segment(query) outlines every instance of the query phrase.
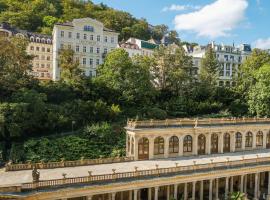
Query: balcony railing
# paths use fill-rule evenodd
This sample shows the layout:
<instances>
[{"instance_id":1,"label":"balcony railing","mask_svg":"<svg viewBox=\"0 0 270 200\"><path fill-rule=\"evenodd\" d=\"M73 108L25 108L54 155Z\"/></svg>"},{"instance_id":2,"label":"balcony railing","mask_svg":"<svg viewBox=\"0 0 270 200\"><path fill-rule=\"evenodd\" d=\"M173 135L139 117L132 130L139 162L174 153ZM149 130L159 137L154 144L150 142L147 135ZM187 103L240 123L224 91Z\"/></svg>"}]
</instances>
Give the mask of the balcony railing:
<instances>
[{"instance_id":1,"label":"balcony railing","mask_svg":"<svg viewBox=\"0 0 270 200\"><path fill-rule=\"evenodd\" d=\"M270 157L259 158L257 155L257 158L249 159L244 159L236 161L230 161L228 158L227 161L221 162L216 162L216 163L211 160L211 163L205 164L197 164L194 161L194 165L186 166L178 166L167 168L159 168L156 165L156 169L144 170L139 170L135 166L135 170L132 172L128 172L118 173L114 170L112 174L96 175L92 175L91 171L88 176L71 178L67 178L51 180L43 180L38 182L32 183L26 183L22 184L22 190L44 189L44 188L61 186L79 184L103 182L113 181L130 178L134 178L139 179L139 177L144 178L148 176L155 176L159 177L159 176L177 173L178 175L196 171L201 172L199 171L214 170L218 170L234 168L239 167L249 167L254 165L259 166L265 164L269 165L270 161Z\"/></svg>"},{"instance_id":2,"label":"balcony railing","mask_svg":"<svg viewBox=\"0 0 270 200\"><path fill-rule=\"evenodd\" d=\"M156 120L147 120L143 121L133 120L128 120L126 129L127 128L132 128L130 129L139 128L145 128L166 127L189 127L208 126L214 126L242 124L254 124L259 123L257 124L269 123L270 125L270 118L221 118L217 119L213 118L203 119L195 119L179 118L181 119L176 119Z\"/></svg>"}]
</instances>

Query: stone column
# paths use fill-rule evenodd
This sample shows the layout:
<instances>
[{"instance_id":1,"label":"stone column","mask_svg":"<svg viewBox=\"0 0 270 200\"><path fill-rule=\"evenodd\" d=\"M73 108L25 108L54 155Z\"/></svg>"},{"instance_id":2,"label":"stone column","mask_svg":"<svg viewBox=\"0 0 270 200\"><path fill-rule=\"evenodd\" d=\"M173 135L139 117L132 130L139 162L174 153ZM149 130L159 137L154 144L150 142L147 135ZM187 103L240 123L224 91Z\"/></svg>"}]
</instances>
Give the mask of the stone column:
<instances>
[{"instance_id":1,"label":"stone column","mask_svg":"<svg viewBox=\"0 0 270 200\"><path fill-rule=\"evenodd\" d=\"M154 157L154 139L155 138L151 137L147 139L149 139L149 159L153 159Z\"/></svg>"},{"instance_id":2,"label":"stone column","mask_svg":"<svg viewBox=\"0 0 270 200\"><path fill-rule=\"evenodd\" d=\"M187 183L184 183L184 200L187 200L188 196L188 194L187 191L188 193L187 188Z\"/></svg>"},{"instance_id":3,"label":"stone column","mask_svg":"<svg viewBox=\"0 0 270 200\"><path fill-rule=\"evenodd\" d=\"M216 185L215 190L216 188L215 194L216 200L219 200L219 180L217 177L216 181Z\"/></svg>"},{"instance_id":4,"label":"stone column","mask_svg":"<svg viewBox=\"0 0 270 200\"><path fill-rule=\"evenodd\" d=\"M152 188L148 188L148 200L152 200Z\"/></svg>"},{"instance_id":5,"label":"stone column","mask_svg":"<svg viewBox=\"0 0 270 200\"><path fill-rule=\"evenodd\" d=\"M259 176L257 172L255 175L255 180L254 193L254 199L252 200L258 200L258 176Z\"/></svg>"},{"instance_id":6,"label":"stone column","mask_svg":"<svg viewBox=\"0 0 270 200\"><path fill-rule=\"evenodd\" d=\"M138 138L134 137L134 159L137 160L138 160Z\"/></svg>"},{"instance_id":7,"label":"stone column","mask_svg":"<svg viewBox=\"0 0 270 200\"><path fill-rule=\"evenodd\" d=\"M195 180L192 184L192 200L195 200L196 196L196 192L195 194L196 190L196 182Z\"/></svg>"},{"instance_id":8,"label":"stone column","mask_svg":"<svg viewBox=\"0 0 270 200\"><path fill-rule=\"evenodd\" d=\"M167 200L170 200L170 186L168 184L167 189Z\"/></svg>"},{"instance_id":9,"label":"stone column","mask_svg":"<svg viewBox=\"0 0 270 200\"><path fill-rule=\"evenodd\" d=\"M213 180L211 180L213 179L209 180L209 200L212 200L213 193L212 190L213 184Z\"/></svg>"},{"instance_id":10,"label":"stone column","mask_svg":"<svg viewBox=\"0 0 270 200\"><path fill-rule=\"evenodd\" d=\"M226 177L225 180L225 199L228 199L229 191L229 177Z\"/></svg>"},{"instance_id":11,"label":"stone column","mask_svg":"<svg viewBox=\"0 0 270 200\"><path fill-rule=\"evenodd\" d=\"M134 200L138 200L138 190L136 188L134 191Z\"/></svg>"},{"instance_id":12,"label":"stone column","mask_svg":"<svg viewBox=\"0 0 270 200\"><path fill-rule=\"evenodd\" d=\"M233 184L234 186L233 181L233 176L231 177L230 186L230 192L232 193L234 191Z\"/></svg>"},{"instance_id":13,"label":"stone column","mask_svg":"<svg viewBox=\"0 0 270 200\"><path fill-rule=\"evenodd\" d=\"M235 133L234 132L230 134L230 150L231 152L235 152Z\"/></svg>"},{"instance_id":14,"label":"stone column","mask_svg":"<svg viewBox=\"0 0 270 200\"><path fill-rule=\"evenodd\" d=\"M240 192L243 193L244 191L244 175L241 175L240 178Z\"/></svg>"},{"instance_id":15,"label":"stone column","mask_svg":"<svg viewBox=\"0 0 270 200\"><path fill-rule=\"evenodd\" d=\"M114 200L115 200L116 193L112 193L111 195L111 199Z\"/></svg>"},{"instance_id":16,"label":"stone column","mask_svg":"<svg viewBox=\"0 0 270 200\"><path fill-rule=\"evenodd\" d=\"M244 192L246 195L247 191L247 175L244 175L244 187L243 185L244 189Z\"/></svg>"},{"instance_id":17,"label":"stone column","mask_svg":"<svg viewBox=\"0 0 270 200\"><path fill-rule=\"evenodd\" d=\"M267 200L270 200L270 172L268 172L268 182L267 195Z\"/></svg>"},{"instance_id":18,"label":"stone column","mask_svg":"<svg viewBox=\"0 0 270 200\"><path fill-rule=\"evenodd\" d=\"M207 133L206 138L206 154L211 154L211 133Z\"/></svg>"},{"instance_id":19,"label":"stone column","mask_svg":"<svg viewBox=\"0 0 270 200\"><path fill-rule=\"evenodd\" d=\"M137 194L138 198L137 196L138 200L141 200L141 190L139 188L138 192L138 196Z\"/></svg>"},{"instance_id":20,"label":"stone column","mask_svg":"<svg viewBox=\"0 0 270 200\"><path fill-rule=\"evenodd\" d=\"M176 183L174 186L174 198L177 199L177 197L178 195L177 196L178 192L177 189L178 191L178 185Z\"/></svg>"},{"instance_id":21,"label":"stone column","mask_svg":"<svg viewBox=\"0 0 270 200\"><path fill-rule=\"evenodd\" d=\"M203 200L203 195L204 189L203 191L204 188L204 184L203 186L204 182L202 180L200 183L200 200Z\"/></svg>"},{"instance_id":22,"label":"stone column","mask_svg":"<svg viewBox=\"0 0 270 200\"><path fill-rule=\"evenodd\" d=\"M197 149L198 145L198 136L199 135L195 134L193 136L193 155L198 155L198 147Z\"/></svg>"},{"instance_id":23,"label":"stone column","mask_svg":"<svg viewBox=\"0 0 270 200\"><path fill-rule=\"evenodd\" d=\"M130 190L129 193L129 200L132 200L132 190Z\"/></svg>"},{"instance_id":24,"label":"stone column","mask_svg":"<svg viewBox=\"0 0 270 200\"><path fill-rule=\"evenodd\" d=\"M171 138L167 137L164 139L164 158L168 158L169 156L169 139Z\"/></svg>"},{"instance_id":25,"label":"stone column","mask_svg":"<svg viewBox=\"0 0 270 200\"><path fill-rule=\"evenodd\" d=\"M179 151L178 156L183 156L183 138L184 140L183 136L180 136L179 139Z\"/></svg>"},{"instance_id":26,"label":"stone column","mask_svg":"<svg viewBox=\"0 0 270 200\"><path fill-rule=\"evenodd\" d=\"M159 187L155 187L155 189L154 200L158 200L158 191Z\"/></svg>"},{"instance_id":27,"label":"stone column","mask_svg":"<svg viewBox=\"0 0 270 200\"><path fill-rule=\"evenodd\" d=\"M223 153L224 138L223 133L220 133L218 137L219 137L218 140L219 138L218 143L218 151L219 153Z\"/></svg>"}]
</instances>

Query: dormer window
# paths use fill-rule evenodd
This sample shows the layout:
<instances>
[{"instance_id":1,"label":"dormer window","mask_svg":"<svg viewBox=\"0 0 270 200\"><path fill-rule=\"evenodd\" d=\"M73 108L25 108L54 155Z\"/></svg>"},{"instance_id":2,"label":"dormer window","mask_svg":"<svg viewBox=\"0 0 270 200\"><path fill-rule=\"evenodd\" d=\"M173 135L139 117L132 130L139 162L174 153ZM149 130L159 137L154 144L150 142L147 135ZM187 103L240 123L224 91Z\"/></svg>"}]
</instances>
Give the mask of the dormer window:
<instances>
[{"instance_id":1,"label":"dormer window","mask_svg":"<svg viewBox=\"0 0 270 200\"><path fill-rule=\"evenodd\" d=\"M34 37L32 35L30 38L31 43L32 42L34 42Z\"/></svg>"},{"instance_id":2,"label":"dormer window","mask_svg":"<svg viewBox=\"0 0 270 200\"><path fill-rule=\"evenodd\" d=\"M94 27L92 26L87 25L85 26L84 27L84 31L94 32Z\"/></svg>"},{"instance_id":3,"label":"dormer window","mask_svg":"<svg viewBox=\"0 0 270 200\"><path fill-rule=\"evenodd\" d=\"M36 42L40 43L40 38L36 38Z\"/></svg>"}]
</instances>

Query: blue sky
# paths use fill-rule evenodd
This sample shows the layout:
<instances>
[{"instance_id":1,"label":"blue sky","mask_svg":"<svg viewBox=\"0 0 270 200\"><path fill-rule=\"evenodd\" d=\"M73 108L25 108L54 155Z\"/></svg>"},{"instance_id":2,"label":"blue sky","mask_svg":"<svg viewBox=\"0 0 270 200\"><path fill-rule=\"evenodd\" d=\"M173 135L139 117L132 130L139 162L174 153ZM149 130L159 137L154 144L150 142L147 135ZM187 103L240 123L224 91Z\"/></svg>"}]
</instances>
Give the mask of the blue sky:
<instances>
[{"instance_id":1,"label":"blue sky","mask_svg":"<svg viewBox=\"0 0 270 200\"><path fill-rule=\"evenodd\" d=\"M171 28L169 29L176 29L178 32L182 40L204 44L208 43L210 41L215 41L220 43L231 44L235 41L235 44L248 43L260 48L270 48L270 0L93 0L94 3L103 3L113 8L129 12L137 18L146 18L148 22L154 25L161 24L165 24Z\"/></svg>"}]
</instances>

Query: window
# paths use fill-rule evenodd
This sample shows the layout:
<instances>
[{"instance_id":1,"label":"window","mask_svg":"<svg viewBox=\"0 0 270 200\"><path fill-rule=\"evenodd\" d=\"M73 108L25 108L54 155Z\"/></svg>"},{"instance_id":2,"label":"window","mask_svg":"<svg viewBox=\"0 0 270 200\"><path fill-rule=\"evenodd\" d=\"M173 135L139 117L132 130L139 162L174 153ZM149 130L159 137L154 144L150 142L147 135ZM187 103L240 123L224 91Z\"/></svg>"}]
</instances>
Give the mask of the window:
<instances>
[{"instance_id":1,"label":"window","mask_svg":"<svg viewBox=\"0 0 270 200\"><path fill-rule=\"evenodd\" d=\"M226 66L226 76L229 77L230 75L230 63L227 63Z\"/></svg>"},{"instance_id":2,"label":"window","mask_svg":"<svg viewBox=\"0 0 270 200\"><path fill-rule=\"evenodd\" d=\"M39 51L41 49L38 47L36 47L36 51Z\"/></svg>"},{"instance_id":3,"label":"window","mask_svg":"<svg viewBox=\"0 0 270 200\"><path fill-rule=\"evenodd\" d=\"M80 50L79 46L77 44L76 48L76 52L79 52Z\"/></svg>"},{"instance_id":4,"label":"window","mask_svg":"<svg viewBox=\"0 0 270 200\"><path fill-rule=\"evenodd\" d=\"M104 38L104 42L108 43L106 42L108 42L108 37L106 35Z\"/></svg>"},{"instance_id":5,"label":"window","mask_svg":"<svg viewBox=\"0 0 270 200\"><path fill-rule=\"evenodd\" d=\"M50 52L50 48L47 48L47 52Z\"/></svg>"},{"instance_id":6,"label":"window","mask_svg":"<svg viewBox=\"0 0 270 200\"><path fill-rule=\"evenodd\" d=\"M183 143L183 148L184 146L183 151L186 152L192 152L192 136L188 135L186 136L185 137Z\"/></svg>"},{"instance_id":7,"label":"window","mask_svg":"<svg viewBox=\"0 0 270 200\"><path fill-rule=\"evenodd\" d=\"M90 47L90 53L93 53L93 47Z\"/></svg>"},{"instance_id":8,"label":"window","mask_svg":"<svg viewBox=\"0 0 270 200\"><path fill-rule=\"evenodd\" d=\"M41 60L45 60L45 56L43 54L41 57Z\"/></svg>"},{"instance_id":9,"label":"window","mask_svg":"<svg viewBox=\"0 0 270 200\"><path fill-rule=\"evenodd\" d=\"M111 37L111 43L114 43L114 37Z\"/></svg>"},{"instance_id":10,"label":"window","mask_svg":"<svg viewBox=\"0 0 270 200\"><path fill-rule=\"evenodd\" d=\"M71 45L69 43L68 48L69 49L71 49Z\"/></svg>"},{"instance_id":11,"label":"window","mask_svg":"<svg viewBox=\"0 0 270 200\"><path fill-rule=\"evenodd\" d=\"M94 27L92 26L87 25L85 26L84 27L84 31L87 31L94 32Z\"/></svg>"},{"instance_id":12,"label":"window","mask_svg":"<svg viewBox=\"0 0 270 200\"><path fill-rule=\"evenodd\" d=\"M224 67L222 63L220 66L219 72L219 76L224 76Z\"/></svg>"},{"instance_id":13,"label":"window","mask_svg":"<svg viewBox=\"0 0 270 200\"><path fill-rule=\"evenodd\" d=\"M267 134L266 143L266 148L268 148L269 150L270 146L270 130Z\"/></svg>"},{"instance_id":14,"label":"window","mask_svg":"<svg viewBox=\"0 0 270 200\"><path fill-rule=\"evenodd\" d=\"M36 63L36 67L38 68L39 67L39 63Z\"/></svg>"},{"instance_id":15,"label":"window","mask_svg":"<svg viewBox=\"0 0 270 200\"><path fill-rule=\"evenodd\" d=\"M86 41L87 38L87 35L85 33L83 37Z\"/></svg>"},{"instance_id":16,"label":"window","mask_svg":"<svg viewBox=\"0 0 270 200\"><path fill-rule=\"evenodd\" d=\"M75 62L78 63L79 63L79 57L75 57Z\"/></svg>"},{"instance_id":17,"label":"window","mask_svg":"<svg viewBox=\"0 0 270 200\"><path fill-rule=\"evenodd\" d=\"M263 146L263 132L261 131L259 131L256 136L256 146L259 147Z\"/></svg>"},{"instance_id":18,"label":"window","mask_svg":"<svg viewBox=\"0 0 270 200\"><path fill-rule=\"evenodd\" d=\"M169 153L178 153L179 151L179 140L177 136L172 136L169 141Z\"/></svg>"},{"instance_id":19,"label":"window","mask_svg":"<svg viewBox=\"0 0 270 200\"><path fill-rule=\"evenodd\" d=\"M228 61L228 55L224 55L224 60L227 61Z\"/></svg>"},{"instance_id":20,"label":"window","mask_svg":"<svg viewBox=\"0 0 270 200\"><path fill-rule=\"evenodd\" d=\"M68 35L69 38L72 38L72 32L69 32Z\"/></svg>"},{"instance_id":21,"label":"window","mask_svg":"<svg viewBox=\"0 0 270 200\"><path fill-rule=\"evenodd\" d=\"M93 59L91 57L89 61L90 66L93 66Z\"/></svg>"},{"instance_id":22,"label":"window","mask_svg":"<svg viewBox=\"0 0 270 200\"><path fill-rule=\"evenodd\" d=\"M93 41L93 35L90 35L90 40Z\"/></svg>"},{"instance_id":23,"label":"window","mask_svg":"<svg viewBox=\"0 0 270 200\"><path fill-rule=\"evenodd\" d=\"M212 134L211 137L211 153L218 153L218 135L216 134Z\"/></svg>"},{"instance_id":24,"label":"window","mask_svg":"<svg viewBox=\"0 0 270 200\"><path fill-rule=\"evenodd\" d=\"M155 137L154 144L154 155L157 155L164 154L164 139L161 137L157 137L156 139Z\"/></svg>"},{"instance_id":25,"label":"window","mask_svg":"<svg viewBox=\"0 0 270 200\"><path fill-rule=\"evenodd\" d=\"M225 133L223 139L224 139L223 143L224 141L223 148L223 152L225 153L230 152L230 134L229 133Z\"/></svg>"},{"instance_id":26,"label":"window","mask_svg":"<svg viewBox=\"0 0 270 200\"><path fill-rule=\"evenodd\" d=\"M44 73L41 73L41 77L44 77Z\"/></svg>"},{"instance_id":27,"label":"window","mask_svg":"<svg viewBox=\"0 0 270 200\"><path fill-rule=\"evenodd\" d=\"M202 134L201 133L198 137L198 154L201 155L205 154L206 144L206 137Z\"/></svg>"},{"instance_id":28,"label":"window","mask_svg":"<svg viewBox=\"0 0 270 200\"><path fill-rule=\"evenodd\" d=\"M47 56L47 61L50 61L50 56Z\"/></svg>"},{"instance_id":29,"label":"window","mask_svg":"<svg viewBox=\"0 0 270 200\"><path fill-rule=\"evenodd\" d=\"M77 33L76 36L77 39L80 39L80 33Z\"/></svg>"},{"instance_id":30,"label":"window","mask_svg":"<svg viewBox=\"0 0 270 200\"><path fill-rule=\"evenodd\" d=\"M242 148L242 134L239 132L237 132L235 136L236 138L235 144L235 148Z\"/></svg>"},{"instance_id":31,"label":"window","mask_svg":"<svg viewBox=\"0 0 270 200\"><path fill-rule=\"evenodd\" d=\"M64 37L64 31L61 31L60 35L61 33L61 37Z\"/></svg>"},{"instance_id":32,"label":"window","mask_svg":"<svg viewBox=\"0 0 270 200\"><path fill-rule=\"evenodd\" d=\"M100 41L100 35L97 36L97 41Z\"/></svg>"},{"instance_id":33,"label":"window","mask_svg":"<svg viewBox=\"0 0 270 200\"><path fill-rule=\"evenodd\" d=\"M46 66L43 64L41 64L41 68L44 68Z\"/></svg>"},{"instance_id":34,"label":"window","mask_svg":"<svg viewBox=\"0 0 270 200\"><path fill-rule=\"evenodd\" d=\"M97 54L101 53L100 52L100 48L97 48Z\"/></svg>"},{"instance_id":35,"label":"window","mask_svg":"<svg viewBox=\"0 0 270 200\"><path fill-rule=\"evenodd\" d=\"M45 52L45 47L42 47L42 52Z\"/></svg>"},{"instance_id":36,"label":"window","mask_svg":"<svg viewBox=\"0 0 270 200\"><path fill-rule=\"evenodd\" d=\"M83 46L83 52L86 52L86 46Z\"/></svg>"},{"instance_id":37,"label":"window","mask_svg":"<svg viewBox=\"0 0 270 200\"><path fill-rule=\"evenodd\" d=\"M32 46L31 45L30 50L34 50L34 46Z\"/></svg>"},{"instance_id":38,"label":"window","mask_svg":"<svg viewBox=\"0 0 270 200\"><path fill-rule=\"evenodd\" d=\"M100 63L99 59L96 59L96 65L99 65Z\"/></svg>"},{"instance_id":39,"label":"window","mask_svg":"<svg viewBox=\"0 0 270 200\"><path fill-rule=\"evenodd\" d=\"M108 50L107 48L104 48L104 53L107 54Z\"/></svg>"},{"instance_id":40,"label":"window","mask_svg":"<svg viewBox=\"0 0 270 200\"><path fill-rule=\"evenodd\" d=\"M86 58L83 58L83 65L86 65Z\"/></svg>"},{"instance_id":41,"label":"window","mask_svg":"<svg viewBox=\"0 0 270 200\"><path fill-rule=\"evenodd\" d=\"M251 132L249 132L246 134L246 138L244 139L246 139L245 143L245 147L252 147L252 145L253 137Z\"/></svg>"},{"instance_id":42,"label":"window","mask_svg":"<svg viewBox=\"0 0 270 200\"><path fill-rule=\"evenodd\" d=\"M222 87L224 86L224 81L219 81L219 86Z\"/></svg>"},{"instance_id":43,"label":"window","mask_svg":"<svg viewBox=\"0 0 270 200\"><path fill-rule=\"evenodd\" d=\"M64 49L64 44L60 44L60 48L63 49Z\"/></svg>"}]
</instances>

